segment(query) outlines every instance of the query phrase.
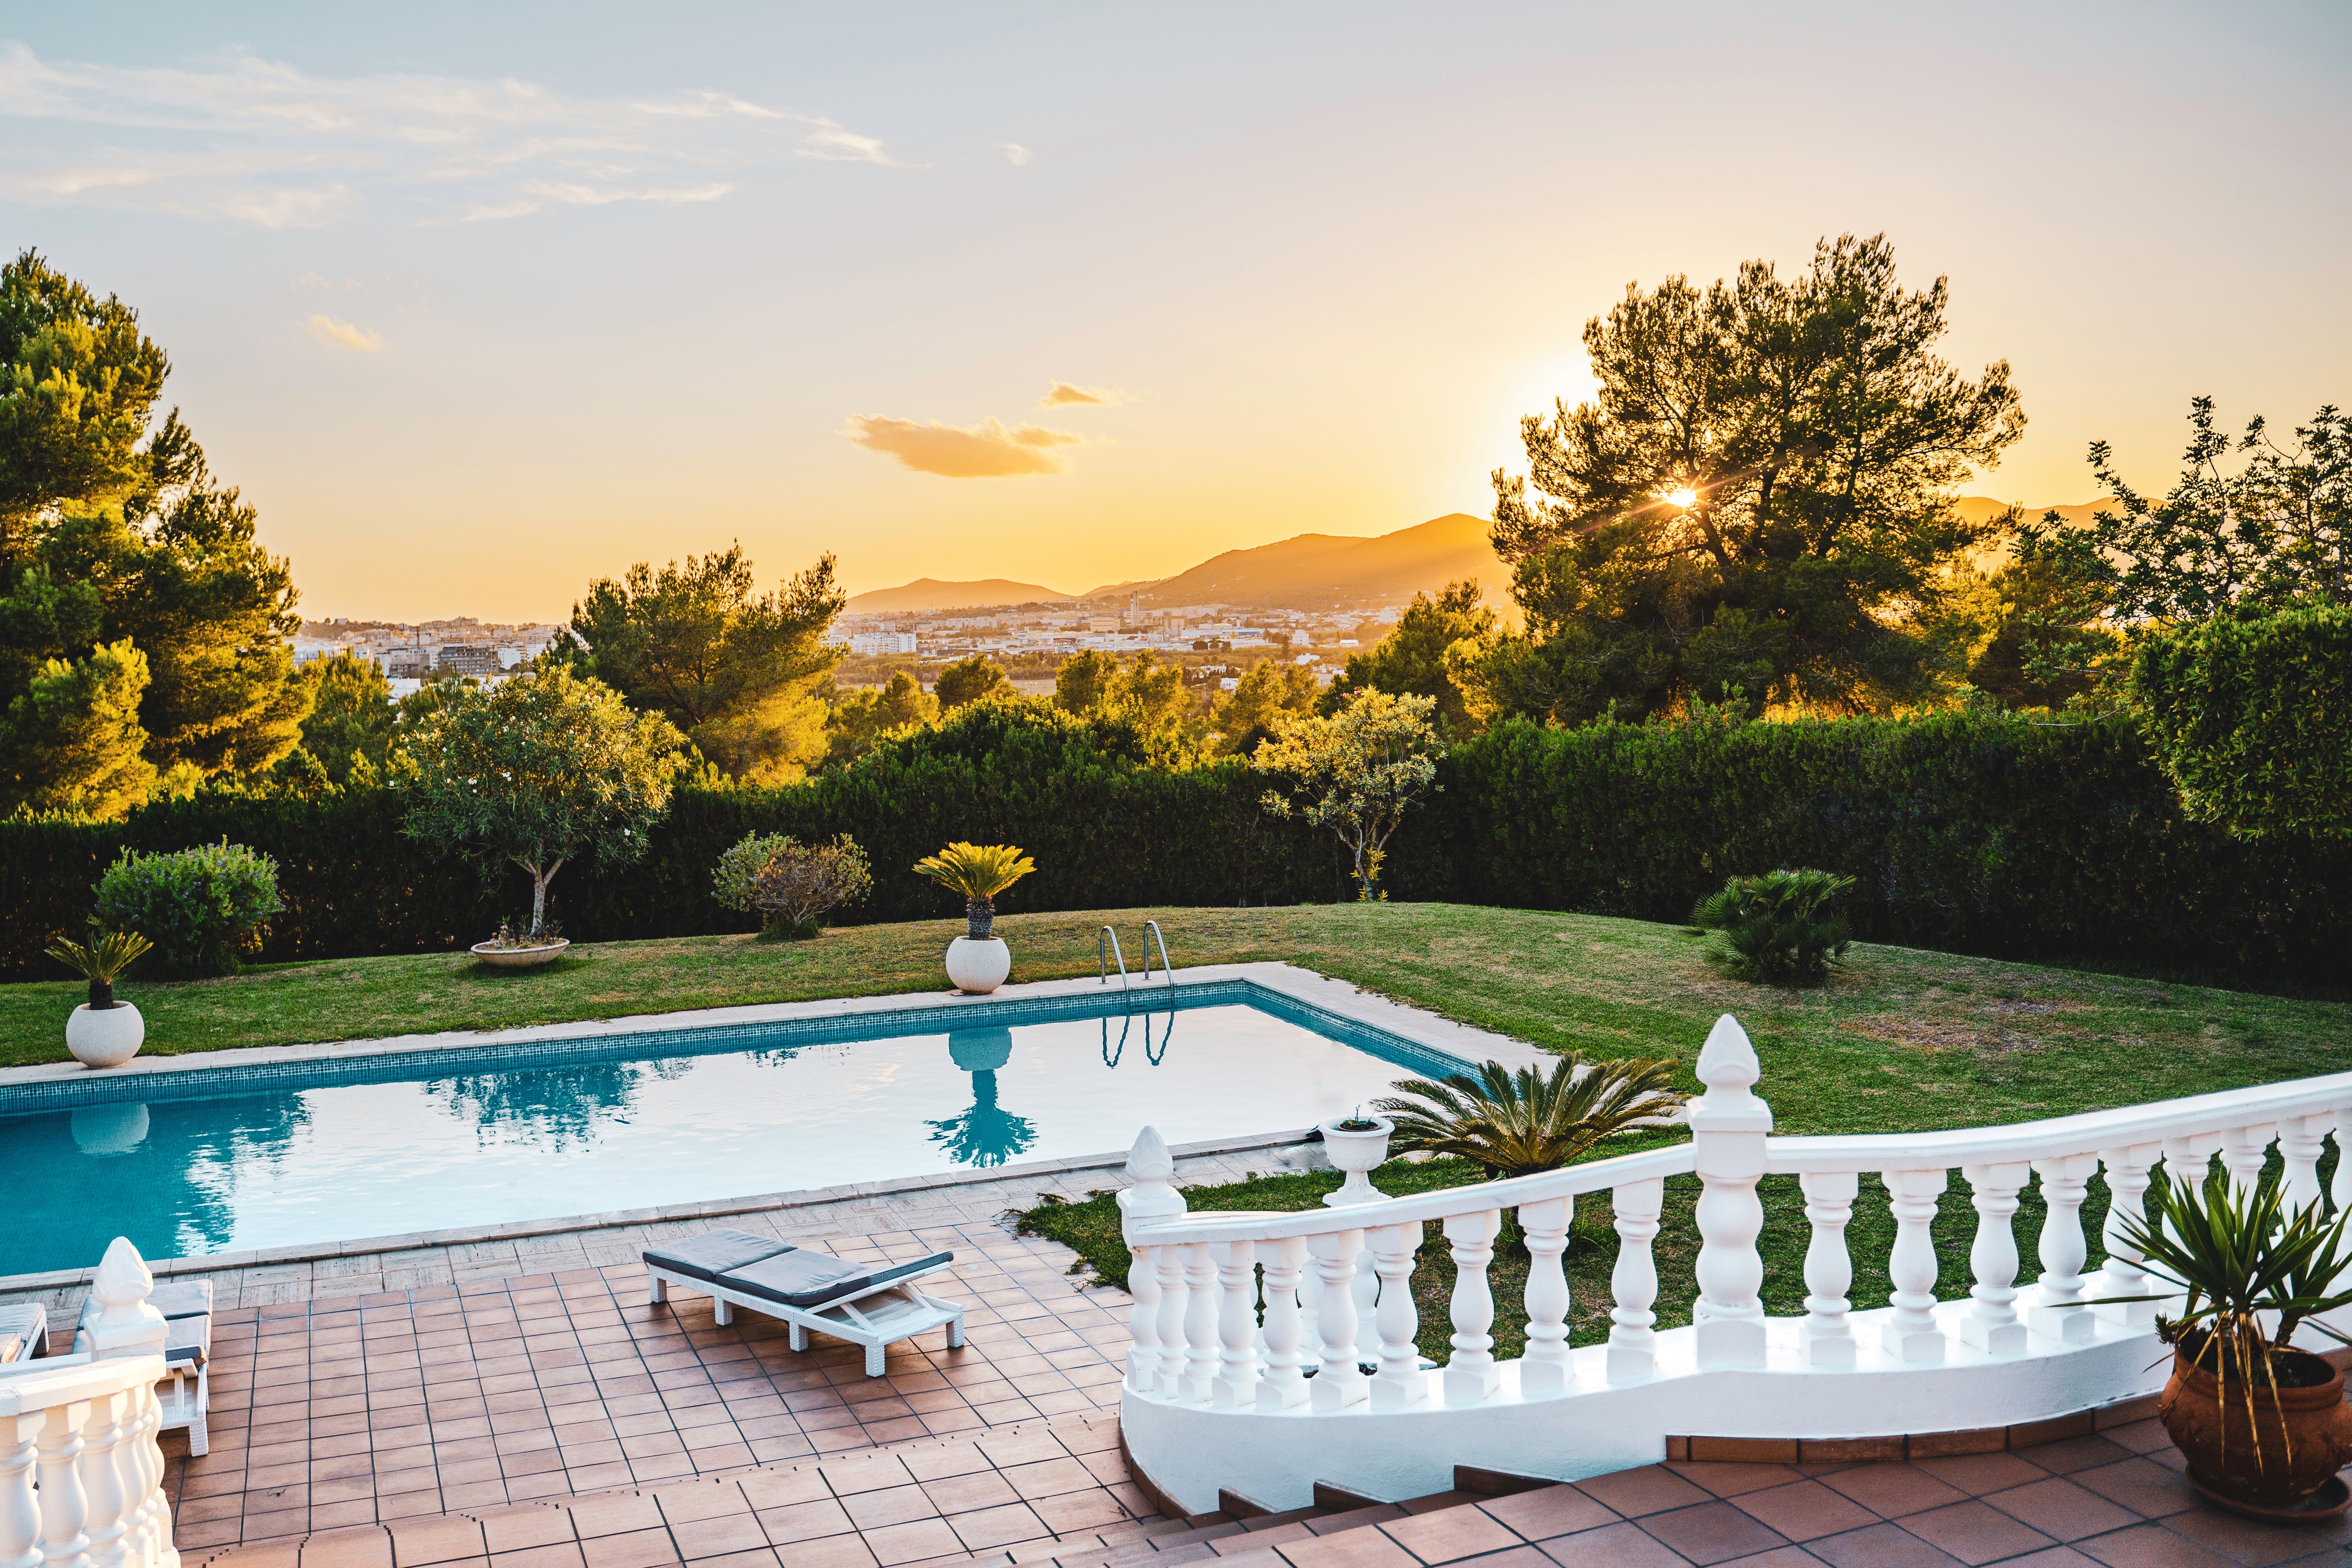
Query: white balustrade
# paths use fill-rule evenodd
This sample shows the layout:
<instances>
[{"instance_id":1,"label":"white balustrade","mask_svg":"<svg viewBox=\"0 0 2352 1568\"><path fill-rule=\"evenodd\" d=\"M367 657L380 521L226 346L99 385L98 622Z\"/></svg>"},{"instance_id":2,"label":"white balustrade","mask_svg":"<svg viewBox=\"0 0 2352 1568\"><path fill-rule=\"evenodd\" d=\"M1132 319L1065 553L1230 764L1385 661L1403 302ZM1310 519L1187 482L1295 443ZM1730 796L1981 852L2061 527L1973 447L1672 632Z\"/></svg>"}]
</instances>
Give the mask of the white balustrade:
<instances>
[{"instance_id":1,"label":"white balustrade","mask_svg":"<svg viewBox=\"0 0 2352 1568\"><path fill-rule=\"evenodd\" d=\"M1185 1363L1181 1377L1181 1396L1194 1403L1212 1403L1215 1398L1223 1352L1220 1321L1219 1270L1211 1252L1213 1242L1195 1242L1183 1249L1186 1305L1183 1319Z\"/></svg>"},{"instance_id":2,"label":"white balustrade","mask_svg":"<svg viewBox=\"0 0 2352 1568\"><path fill-rule=\"evenodd\" d=\"M1693 1310L1698 1363L1703 1367L1761 1367L1765 1362L1766 1335L1759 1295L1764 1268L1756 1244L1764 1218L1756 1185L1766 1169L1768 1136L1773 1125L1768 1105L1749 1092L1760 1071L1751 1043L1735 1020L1727 1014L1716 1023L1700 1055L1696 1075L1706 1089L1689 1114L1703 1188L1696 1216L1702 1242L1695 1270L1699 1294Z\"/></svg>"},{"instance_id":3,"label":"white balustrade","mask_svg":"<svg viewBox=\"0 0 2352 1568\"><path fill-rule=\"evenodd\" d=\"M2109 1206L2103 1229L2103 1246L2107 1257L2097 1279L2095 1316L2123 1326L2142 1326L2153 1322L2158 1303L2151 1298L2152 1279L2139 1266L2145 1256L2126 1233L2126 1224L2145 1222L2147 1192L2160 1145L2152 1142L2101 1149L2098 1152L2109 1190Z\"/></svg>"},{"instance_id":4,"label":"white balustrade","mask_svg":"<svg viewBox=\"0 0 2352 1568\"><path fill-rule=\"evenodd\" d=\"M1884 1349L1895 1360L1907 1363L1941 1362L1946 1352L1945 1340L1933 1314L1938 1265L1931 1228L1938 1209L1938 1199L1948 1187L1947 1169L1884 1172L1897 1233L1890 1254L1889 1275L1895 1288L1889 1299L1893 1311L1884 1327Z\"/></svg>"},{"instance_id":5,"label":"white balustrade","mask_svg":"<svg viewBox=\"0 0 2352 1568\"><path fill-rule=\"evenodd\" d=\"M2042 1269L2024 1315L2028 1328L2065 1343L2090 1339L2095 1333L2095 1318L2085 1303L2084 1268L2088 1251L2080 1218L2088 1182L2099 1165L2096 1154L2080 1154L2033 1162L2046 1209L2038 1250Z\"/></svg>"},{"instance_id":6,"label":"white balustrade","mask_svg":"<svg viewBox=\"0 0 2352 1568\"><path fill-rule=\"evenodd\" d=\"M2013 1287L2019 1262L2012 1221L2032 1167L2026 1162L1966 1165L1962 1174L1971 1186L1978 1224L1971 1248L1971 1306L1961 1324L1963 1341L1992 1356L2021 1355L2027 1348L2027 1331L2013 1305L2017 1293Z\"/></svg>"},{"instance_id":7,"label":"white balustrade","mask_svg":"<svg viewBox=\"0 0 2352 1568\"><path fill-rule=\"evenodd\" d=\"M1492 1354L1491 1327L1496 1315L1487 1274L1501 1221L1500 1209L1486 1209L1447 1218L1444 1226L1457 1273L1451 1300L1452 1352L1444 1372L1444 1398L1448 1404L1473 1404L1487 1398L1500 1384L1500 1369Z\"/></svg>"},{"instance_id":8,"label":"white balustrade","mask_svg":"<svg viewBox=\"0 0 2352 1568\"><path fill-rule=\"evenodd\" d=\"M1811 1233L1805 1261L1806 1316L1800 1328L1800 1349L1809 1365L1846 1368L1855 1363L1856 1341L1848 1317L1853 1270L1845 1233L1858 1192L1858 1173L1851 1172L1808 1172L1799 1176Z\"/></svg>"},{"instance_id":9,"label":"white balustrade","mask_svg":"<svg viewBox=\"0 0 2352 1568\"><path fill-rule=\"evenodd\" d=\"M1400 1408L1425 1398L1429 1380L1420 1372L1417 1344L1418 1315L1411 1287L1415 1254L1424 1238L1425 1226L1418 1222L1381 1226L1367 1232L1379 1287L1374 1322L1379 1342L1378 1367L1370 1384L1370 1402L1374 1409Z\"/></svg>"},{"instance_id":10,"label":"white balustrade","mask_svg":"<svg viewBox=\"0 0 2352 1568\"><path fill-rule=\"evenodd\" d=\"M1255 1313L1255 1244L1246 1238L1234 1238L1203 1245L1213 1265L1217 1290L1216 1326L1221 1343L1213 1403L1223 1408L1255 1408L1259 1373Z\"/></svg>"},{"instance_id":11,"label":"white balustrade","mask_svg":"<svg viewBox=\"0 0 2352 1568\"><path fill-rule=\"evenodd\" d=\"M2258 1184L2270 1145L2277 1130L2267 1123L2224 1130L2222 1137L2221 1159L2234 1184L2242 1192L2252 1193Z\"/></svg>"},{"instance_id":12,"label":"white balustrade","mask_svg":"<svg viewBox=\"0 0 2352 1568\"><path fill-rule=\"evenodd\" d=\"M2285 1198L2291 1209L2300 1210L2320 1202L2322 1195L2316 1167L2325 1149L2325 1141L2332 1116L2325 1114L2287 1118L2278 1124L2278 1143L2284 1173Z\"/></svg>"},{"instance_id":13,"label":"white balustrade","mask_svg":"<svg viewBox=\"0 0 2352 1568\"><path fill-rule=\"evenodd\" d=\"M1187 1202L1172 1185L1173 1162L1163 1139L1153 1127L1146 1126L1131 1148L1126 1167L1131 1184L1117 1194L1123 1237L1131 1249L1129 1282L1133 1303L1129 1314L1130 1347L1128 1361L1128 1385L1141 1394L1162 1390L1161 1373L1167 1352L1178 1348L1162 1338L1160 1322L1164 1303L1160 1278L1162 1249L1137 1243L1137 1226L1186 1213Z\"/></svg>"},{"instance_id":14,"label":"white balustrade","mask_svg":"<svg viewBox=\"0 0 2352 1568\"><path fill-rule=\"evenodd\" d=\"M155 1437L163 1418L154 1386L167 1374L160 1354L131 1354L98 1361L79 1354L11 1364L0 1379L0 1568L176 1568L179 1557L172 1546L170 1509L162 1489L163 1465Z\"/></svg>"},{"instance_id":15,"label":"white balustrade","mask_svg":"<svg viewBox=\"0 0 2352 1568\"><path fill-rule=\"evenodd\" d=\"M1255 1243L1256 1252L1263 1266L1264 1318L1261 1331L1265 1352L1264 1373L1256 1387L1257 1408L1272 1412L1308 1403L1310 1388L1301 1351L1304 1325L1298 1300L1299 1288L1308 1262L1307 1244L1302 1237L1289 1237Z\"/></svg>"},{"instance_id":16,"label":"white balustrade","mask_svg":"<svg viewBox=\"0 0 2352 1568\"><path fill-rule=\"evenodd\" d=\"M1649 1377L1654 1372L1654 1307L1659 1287L1651 1246L1660 1229L1664 1180L1661 1177L1624 1184L1611 1189L1620 1247L1611 1283L1614 1299L1606 1359L1607 1377L1612 1384Z\"/></svg>"},{"instance_id":17,"label":"white balustrade","mask_svg":"<svg viewBox=\"0 0 2352 1568\"><path fill-rule=\"evenodd\" d=\"M1574 1210L1574 1197L1566 1196L1521 1205L1517 1212L1531 1261L1525 1299L1527 1310L1526 1346L1521 1364L1521 1393L1528 1395L1561 1393L1570 1382L1568 1321L1572 1300L1562 1264Z\"/></svg>"},{"instance_id":18,"label":"white balustrade","mask_svg":"<svg viewBox=\"0 0 2352 1568\"><path fill-rule=\"evenodd\" d=\"M1310 1405L1317 1412L1337 1411L1365 1401L1369 1394L1369 1380L1360 1369L1357 1342L1357 1313L1351 1288L1356 1272L1356 1260L1365 1246L1361 1228L1309 1236L1307 1246L1322 1287L1318 1325L1320 1346L1319 1368L1311 1386Z\"/></svg>"}]
</instances>

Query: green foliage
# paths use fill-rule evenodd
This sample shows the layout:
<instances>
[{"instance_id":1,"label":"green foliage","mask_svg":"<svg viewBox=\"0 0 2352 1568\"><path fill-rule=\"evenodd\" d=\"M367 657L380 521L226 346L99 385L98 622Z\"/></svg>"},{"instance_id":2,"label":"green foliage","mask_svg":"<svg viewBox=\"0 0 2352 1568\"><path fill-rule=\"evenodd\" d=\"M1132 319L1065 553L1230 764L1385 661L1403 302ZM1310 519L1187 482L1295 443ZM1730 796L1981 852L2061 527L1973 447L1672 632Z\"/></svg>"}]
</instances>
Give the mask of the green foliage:
<instances>
[{"instance_id":1,"label":"green foliage","mask_svg":"<svg viewBox=\"0 0 2352 1568\"><path fill-rule=\"evenodd\" d=\"M1483 594L1475 579L1449 583L1434 600L1418 592L1392 631L1370 651L1349 658L1341 677L1322 696L1317 708L1327 715L1337 712L1352 690L1368 688L1397 695L1420 695L1436 700L1439 731L1449 739L1465 739L1477 729L1463 691L1449 673L1449 665L1474 665L1486 656L1498 632L1499 615L1482 602Z\"/></svg>"},{"instance_id":2,"label":"green foliage","mask_svg":"<svg viewBox=\"0 0 2352 1568\"><path fill-rule=\"evenodd\" d=\"M941 702L935 695L922 691L917 678L901 668L880 689L858 689L840 697L824 723L828 742L824 760L828 767L845 764L870 752L881 738L906 728L929 722L940 715Z\"/></svg>"},{"instance_id":3,"label":"green foliage","mask_svg":"<svg viewBox=\"0 0 2352 1568\"><path fill-rule=\"evenodd\" d=\"M766 931L798 939L815 936L822 931L824 915L866 896L873 882L868 858L847 833L828 843L803 845L789 836L751 834L733 846L720 858L714 878L716 897L727 908L761 913Z\"/></svg>"},{"instance_id":4,"label":"green foliage","mask_svg":"<svg viewBox=\"0 0 2352 1568\"><path fill-rule=\"evenodd\" d=\"M1730 878L1722 889L1698 901L1690 918L1693 926L1718 933L1723 942L1717 952L1735 977L1769 983L1815 982L1826 977L1828 963L1843 957L1851 943L1851 923L1831 908L1838 897L1853 886L1855 879L1810 868Z\"/></svg>"},{"instance_id":5,"label":"green foliage","mask_svg":"<svg viewBox=\"0 0 2352 1568\"><path fill-rule=\"evenodd\" d=\"M157 963L166 975L176 977L232 973L240 957L256 951L262 930L286 908L278 890L276 861L243 845L224 841L174 852L144 855L127 848L99 881L96 890L96 921L101 927L139 932L153 943Z\"/></svg>"},{"instance_id":6,"label":"green foliage","mask_svg":"<svg viewBox=\"0 0 2352 1568\"><path fill-rule=\"evenodd\" d=\"M1213 704L1208 720L1222 755L1249 756L1277 733L1289 718L1312 713L1323 691L1309 669L1267 658L1252 665L1237 680L1236 688Z\"/></svg>"},{"instance_id":7,"label":"green foliage","mask_svg":"<svg viewBox=\"0 0 2352 1568\"><path fill-rule=\"evenodd\" d=\"M723 552L671 563L657 572L639 562L619 581L598 579L573 609L567 643L551 656L621 690L634 707L664 714L708 758L732 776L772 782L788 782L824 754L823 708L812 689L837 665L844 650L826 640L844 603L829 553L775 592L756 595L753 565L738 542Z\"/></svg>"},{"instance_id":8,"label":"green foliage","mask_svg":"<svg viewBox=\"0 0 2352 1568\"><path fill-rule=\"evenodd\" d=\"M978 941L989 938L994 897L1035 870L1035 865L1020 848L1008 845L982 846L959 841L914 864L913 870L965 899L970 936Z\"/></svg>"},{"instance_id":9,"label":"green foliage","mask_svg":"<svg viewBox=\"0 0 2352 1568\"><path fill-rule=\"evenodd\" d=\"M1064 711L1083 718L1114 718L1126 721L1149 734L1181 723L1192 708L1181 665L1161 665L1155 654L1147 648L1125 667L1110 653L1096 650L1082 651L1065 661L1056 672L1054 703Z\"/></svg>"},{"instance_id":10,"label":"green foliage","mask_svg":"<svg viewBox=\"0 0 2352 1568\"><path fill-rule=\"evenodd\" d=\"M674 781L684 763L678 731L658 713L633 712L611 689L595 680L578 680L562 668L551 668L482 689L459 689L404 745L407 834L437 848L464 850L489 863L510 861L533 878L532 936L543 931L547 885L568 860L586 857L606 869L627 865L646 854L650 831L667 811Z\"/></svg>"},{"instance_id":11,"label":"green foliage","mask_svg":"<svg viewBox=\"0 0 2352 1568\"><path fill-rule=\"evenodd\" d=\"M278 765L305 755L317 764L323 778L339 786L356 779L362 786L382 778L388 766L399 715L380 663L347 649L299 667L310 705L299 751Z\"/></svg>"},{"instance_id":12,"label":"green foliage","mask_svg":"<svg viewBox=\"0 0 2352 1568\"><path fill-rule=\"evenodd\" d=\"M1884 237L1821 242L1809 268L1787 280L1759 260L1703 291L1680 276L1627 298L1584 331L1599 399L1521 420L1529 475L1496 474L1495 548L1515 566L1514 593L1528 615L1528 635L1502 637L1466 681L1474 712L1536 715L1571 723L1613 711L1630 718L1674 709L1694 693L1722 701L1736 689L1840 711L1883 710L1927 693L1948 652L1939 625L1948 566L1990 531L1955 512L1957 488L2020 437L2024 420L2004 361L1970 384L1930 351L1946 330L1947 284L1905 292Z\"/></svg>"},{"instance_id":13,"label":"green foliage","mask_svg":"<svg viewBox=\"0 0 2352 1568\"><path fill-rule=\"evenodd\" d=\"M945 667L934 682L933 694L942 710L949 711L997 692L1010 689L1006 672L982 654L976 653Z\"/></svg>"},{"instance_id":14,"label":"green foliage","mask_svg":"<svg viewBox=\"0 0 2352 1568\"><path fill-rule=\"evenodd\" d=\"M2245 604L2280 609L2305 598L2352 603L2352 417L2324 405L2288 447L2272 439L2262 416L2252 419L2233 452L2253 455L2233 472L2224 468L2234 448L2230 436L2215 428L2213 398L2194 399L2183 473L2168 497L2152 502L2116 473L2109 443L2094 442L2089 458L2096 479L2114 497L2118 510L2099 511L2089 527L2069 528L2055 512L2021 531L2021 542L2043 554L2064 577L2098 595L2112 616L2124 622L2199 620Z\"/></svg>"},{"instance_id":15,"label":"green foliage","mask_svg":"<svg viewBox=\"0 0 2352 1568\"><path fill-rule=\"evenodd\" d=\"M149 797L158 772L143 754L147 735L139 720L139 705L150 681L148 659L129 639L99 647L77 662L49 658L10 702L0 731L0 811L58 812L100 818L119 818Z\"/></svg>"},{"instance_id":16,"label":"green foliage","mask_svg":"<svg viewBox=\"0 0 2352 1568\"><path fill-rule=\"evenodd\" d=\"M1297 720L1254 753L1251 764L1276 781L1265 800L1265 808L1279 817L1296 810L1312 826L1330 828L1351 854L1359 899L1374 899L1387 845L1411 806L1436 789L1437 760L1444 751L1430 721L1435 699L1369 690L1356 691L1334 715Z\"/></svg>"},{"instance_id":17,"label":"green foliage","mask_svg":"<svg viewBox=\"0 0 2352 1568\"><path fill-rule=\"evenodd\" d=\"M1569 1051L1546 1073L1528 1066L1513 1072L1496 1061L1484 1062L1474 1074L1455 1073L1435 1082L1408 1079L1392 1086L1399 1093L1376 1101L1377 1109L1395 1119L1391 1151L1461 1158L1484 1169L1490 1176L1514 1177L1559 1169L1585 1156L1600 1141L1673 1112L1687 1098L1672 1088L1676 1064L1666 1059L1622 1058L1597 1060Z\"/></svg>"},{"instance_id":18,"label":"green foliage","mask_svg":"<svg viewBox=\"0 0 2352 1568\"><path fill-rule=\"evenodd\" d=\"M153 944L137 931L100 930L86 944L62 938L47 949L47 955L71 969L88 983L89 1005L97 1010L110 1009L115 1005L111 987L123 970L152 949Z\"/></svg>"},{"instance_id":19,"label":"green foliage","mask_svg":"<svg viewBox=\"0 0 2352 1568\"><path fill-rule=\"evenodd\" d=\"M2143 638L2131 667L2130 688L2161 766L2179 788L2188 814L2242 836L2298 835L2352 837L2352 604L2313 603L2266 615L2245 610Z\"/></svg>"}]
</instances>

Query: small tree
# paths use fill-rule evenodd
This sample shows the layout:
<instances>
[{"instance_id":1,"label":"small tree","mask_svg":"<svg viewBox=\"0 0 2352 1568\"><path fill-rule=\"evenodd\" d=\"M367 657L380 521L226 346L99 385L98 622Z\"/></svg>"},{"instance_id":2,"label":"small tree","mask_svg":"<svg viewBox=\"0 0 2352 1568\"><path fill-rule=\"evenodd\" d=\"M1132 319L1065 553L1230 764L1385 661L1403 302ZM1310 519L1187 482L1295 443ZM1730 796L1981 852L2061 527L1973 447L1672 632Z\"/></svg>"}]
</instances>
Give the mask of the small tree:
<instances>
[{"instance_id":1,"label":"small tree","mask_svg":"<svg viewBox=\"0 0 2352 1568\"><path fill-rule=\"evenodd\" d=\"M674 780L685 764L679 731L659 713L635 712L609 687L555 667L486 688L457 688L441 709L425 717L403 749L414 798L404 825L406 834L443 848L457 848L480 858L487 877L501 860L519 866L533 879L532 937L544 934L546 889L564 864L585 856L607 869L628 864L645 853L649 831L667 813Z\"/></svg>"},{"instance_id":2,"label":"small tree","mask_svg":"<svg viewBox=\"0 0 2352 1568\"><path fill-rule=\"evenodd\" d=\"M1437 701L1427 696L1397 696L1369 689L1353 694L1336 715L1295 721L1254 754L1253 764L1280 781L1264 798L1267 811L1286 816L1295 809L1314 826L1330 827L1350 851L1360 900L1373 900L1386 845L1410 806L1435 790L1436 762L1444 752L1432 721Z\"/></svg>"},{"instance_id":3,"label":"small tree","mask_svg":"<svg viewBox=\"0 0 2352 1568\"><path fill-rule=\"evenodd\" d=\"M814 937L822 931L824 914L865 896L873 884L868 858L850 835L844 833L831 842L804 845L785 835L747 835L720 858L714 878L717 900L727 908L761 913L764 930L797 940Z\"/></svg>"},{"instance_id":4,"label":"small tree","mask_svg":"<svg viewBox=\"0 0 2352 1568\"><path fill-rule=\"evenodd\" d=\"M976 653L964 659L947 665L935 679L933 691L943 711L950 711L998 691L1011 689L1007 675L1002 668L990 661L984 654Z\"/></svg>"}]
</instances>

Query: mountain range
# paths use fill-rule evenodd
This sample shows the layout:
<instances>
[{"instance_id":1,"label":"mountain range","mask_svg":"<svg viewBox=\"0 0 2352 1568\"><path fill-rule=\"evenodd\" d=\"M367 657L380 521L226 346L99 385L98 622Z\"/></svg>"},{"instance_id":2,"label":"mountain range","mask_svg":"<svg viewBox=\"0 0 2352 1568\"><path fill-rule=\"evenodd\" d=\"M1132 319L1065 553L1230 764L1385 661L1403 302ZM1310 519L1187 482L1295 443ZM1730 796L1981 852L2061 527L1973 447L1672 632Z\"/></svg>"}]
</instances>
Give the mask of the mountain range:
<instances>
[{"instance_id":1,"label":"mountain range","mask_svg":"<svg viewBox=\"0 0 2352 1568\"><path fill-rule=\"evenodd\" d=\"M1226 552L1171 577L1104 584L1080 595L1014 580L944 581L928 578L855 595L846 604L849 614L922 614L1042 602L1134 601L1145 607L1223 604L1258 608L1328 609L1347 605L1394 603L1465 577L1477 579L1492 605L1507 605L1510 572L1487 542L1488 520L1456 512L1386 534L1368 537L1308 533L1261 546ZM2007 510L2009 503L1969 496L1957 503L1964 518L1984 521ZM2054 509L2069 522L2084 522L2105 501L2024 510L2030 519Z\"/></svg>"}]
</instances>

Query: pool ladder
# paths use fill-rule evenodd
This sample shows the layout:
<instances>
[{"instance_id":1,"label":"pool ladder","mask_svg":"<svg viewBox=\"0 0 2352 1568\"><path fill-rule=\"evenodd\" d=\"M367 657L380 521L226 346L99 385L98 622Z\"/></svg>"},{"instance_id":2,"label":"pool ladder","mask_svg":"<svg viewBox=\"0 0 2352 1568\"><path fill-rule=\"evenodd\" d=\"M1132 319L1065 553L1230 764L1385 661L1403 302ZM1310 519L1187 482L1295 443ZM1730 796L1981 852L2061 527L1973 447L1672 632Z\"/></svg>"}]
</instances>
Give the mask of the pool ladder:
<instances>
[{"instance_id":1,"label":"pool ladder","mask_svg":"<svg viewBox=\"0 0 2352 1568\"><path fill-rule=\"evenodd\" d=\"M1106 923L1100 929L1098 939L1098 963L1101 984L1107 984L1111 962L1116 960L1124 990L1132 988L1115 928ZM1146 921L1143 952L1145 962L1144 980L1149 983L1151 971L1151 945L1155 938L1159 943L1160 963L1165 984L1172 987L1172 968L1163 933L1155 920Z\"/></svg>"}]
</instances>

